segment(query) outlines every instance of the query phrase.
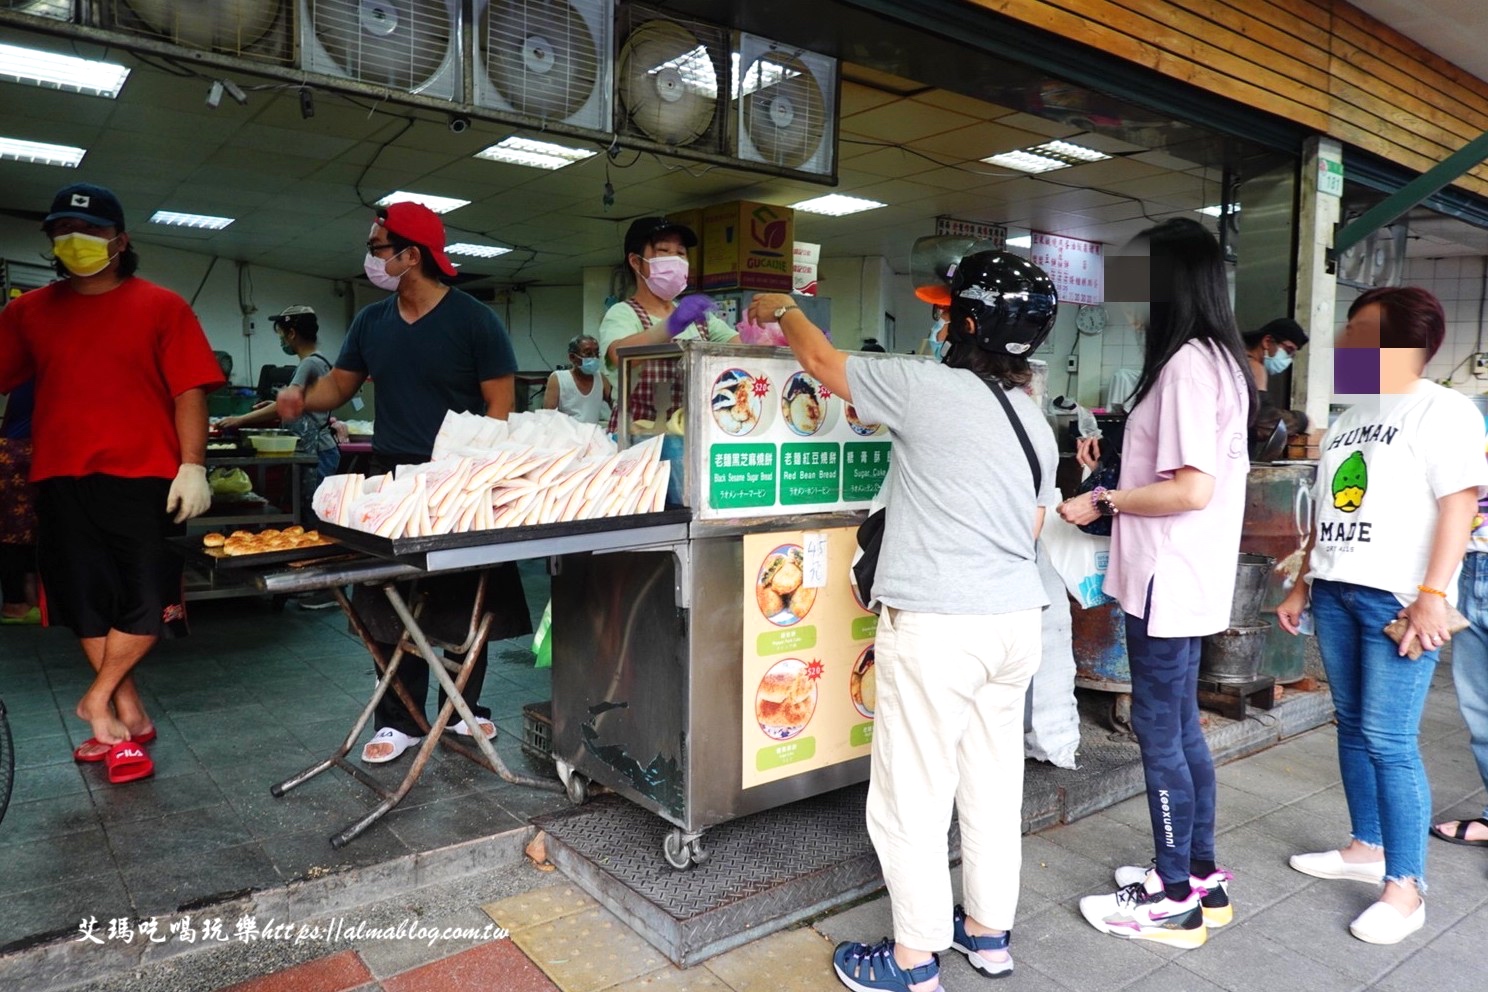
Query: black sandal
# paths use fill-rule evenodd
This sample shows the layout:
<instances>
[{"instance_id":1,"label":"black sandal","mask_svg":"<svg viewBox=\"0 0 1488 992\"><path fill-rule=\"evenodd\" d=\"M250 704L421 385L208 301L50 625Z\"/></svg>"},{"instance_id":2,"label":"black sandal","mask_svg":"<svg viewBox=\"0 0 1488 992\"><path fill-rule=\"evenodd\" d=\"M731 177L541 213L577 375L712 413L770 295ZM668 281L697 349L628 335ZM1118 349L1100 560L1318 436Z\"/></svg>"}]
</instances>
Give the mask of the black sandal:
<instances>
[{"instance_id":1,"label":"black sandal","mask_svg":"<svg viewBox=\"0 0 1488 992\"><path fill-rule=\"evenodd\" d=\"M1430 827L1429 832L1432 836L1449 843L1466 846L1488 847L1488 839L1469 840L1466 835L1470 824L1476 823L1488 828L1488 818L1478 817L1478 818L1457 820L1457 829L1451 834L1441 830L1436 824Z\"/></svg>"}]
</instances>

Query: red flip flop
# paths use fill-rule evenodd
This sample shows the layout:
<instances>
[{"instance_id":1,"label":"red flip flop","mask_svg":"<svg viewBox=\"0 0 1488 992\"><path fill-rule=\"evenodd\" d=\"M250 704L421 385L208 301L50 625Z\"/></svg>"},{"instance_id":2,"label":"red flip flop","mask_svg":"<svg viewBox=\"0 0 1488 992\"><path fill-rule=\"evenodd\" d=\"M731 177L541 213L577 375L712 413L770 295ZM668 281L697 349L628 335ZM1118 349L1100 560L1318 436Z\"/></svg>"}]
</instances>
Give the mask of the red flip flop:
<instances>
[{"instance_id":1,"label":"red flip flop","mask_svg":"<svg viewBox=\"0 0 1488 992\"><path fill-rule=\"evenodd\" d=\"M103 762L107 759L111 746L99 741L95 738L88 738L73 751L74 761L78 763L92 763ZM131 742L142 746L153 742L157 736L156 728L152 726L149 730L133 738Z\"/></svg>"},{"instance_id":2,"label":"red flip flop","mask_svg":"<svg viewBox=\"0 0 1488 992\"><path fill-rule=\"evenodd\" d=\"M154 773L153 761L139 744L133 741L125 741L113 746L104 759L107 769L108 781L113 784L121 784L149 777Z\"/></svg>"}]
</instances>

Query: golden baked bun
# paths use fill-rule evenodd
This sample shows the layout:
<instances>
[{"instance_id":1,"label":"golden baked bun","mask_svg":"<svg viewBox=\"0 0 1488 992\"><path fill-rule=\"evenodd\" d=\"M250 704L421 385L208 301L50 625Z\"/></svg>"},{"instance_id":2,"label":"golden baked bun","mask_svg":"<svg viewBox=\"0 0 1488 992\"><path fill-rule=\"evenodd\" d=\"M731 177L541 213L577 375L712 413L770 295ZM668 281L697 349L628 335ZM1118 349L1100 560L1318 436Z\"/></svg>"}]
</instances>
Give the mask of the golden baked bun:
<instances>
[{"instance_id":1,"label":"golden baked bun","mask_svg":"<svg viewBox=\"0 0 1488 992\"><path fill-rule=\"evenodd\" d=\"M305 528L299 525L293 525L283 529L281 533L285 536L296 537L305 534Z\"/></svg>"},{"instance_id":2,"label":"golden baked bun","mask_svg":"<svg viewBox=\"0 0 1488 992\"><path fill-rule=\"evenodd\" d=\"M203 547L214 548L220 548L225 544L226 538L222 533L212 532L203 535L202 541Z\"/></svg>"}]
</instances>

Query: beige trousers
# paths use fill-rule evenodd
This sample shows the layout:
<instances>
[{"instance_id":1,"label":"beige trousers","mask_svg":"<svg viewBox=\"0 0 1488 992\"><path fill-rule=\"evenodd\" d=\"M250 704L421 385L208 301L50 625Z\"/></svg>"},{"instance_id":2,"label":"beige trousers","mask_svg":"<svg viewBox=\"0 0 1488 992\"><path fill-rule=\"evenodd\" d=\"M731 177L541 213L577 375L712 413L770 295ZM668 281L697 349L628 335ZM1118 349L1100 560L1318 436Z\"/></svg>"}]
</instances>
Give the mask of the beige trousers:
<instances>
[{"instance_id":1,"label":"beige trousers","mask_svg":"<svg viewBox=\"0 0 1488 992\"><path fill-rule=\"evenodd\" d=\"M965 910L977 921L996 930L1013 927L1020 885L1024 698L1041 658L1041 610L988 615L949 615L909 612L885 607L880 616L875 651L877 698L866 823L890 893L896 941L910 948L938 951L951 945L953 907L947 840L953 805L959 810Z\"/></svg>"}]
</instances>

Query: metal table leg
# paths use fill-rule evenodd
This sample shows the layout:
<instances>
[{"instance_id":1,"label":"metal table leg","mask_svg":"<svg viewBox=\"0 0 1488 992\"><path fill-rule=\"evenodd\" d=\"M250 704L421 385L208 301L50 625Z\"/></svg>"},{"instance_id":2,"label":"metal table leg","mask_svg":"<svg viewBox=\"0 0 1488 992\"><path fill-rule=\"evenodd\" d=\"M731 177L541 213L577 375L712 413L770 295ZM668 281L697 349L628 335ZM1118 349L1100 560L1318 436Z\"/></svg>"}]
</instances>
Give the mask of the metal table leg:
<instances>
[{"instance_id":1,"label":"metal table leg","mask_svg":"<svg viewBox=\"0 0 1488 992\"><path fill-rule=\"evenodd\" d=\"M464 661L457 666L440 657L419 623L422 602L411 609L391 581L381 587L405 629L390 659L384 662L374 639L339 586L332 592L373 659L380 676L372 696L336 753L273 787L269 790L276 798L333 766L340 768L384 799L374 809L329 839L333 847L340 848L354 839L399 803L413 787L440 743L515 784L552 791L564 791L560 782L514 773L497 753L490 739L477 733L474 737L479 754L455 742L443 740L443 732L453 712L458 712L469 728L478 727L477 720L461 695L494 618L483 609L487 578L481 575L466 639L460 644L439 643L445 648L464 654ZM346 758L390 686L426 735L401 783L392 791ZM447 696L432 726L395 677L402 659L411 652L426 661Z\"/></svg>"}]
</instances>

